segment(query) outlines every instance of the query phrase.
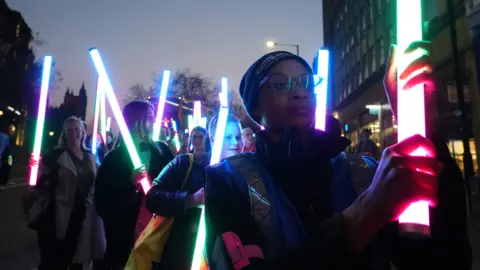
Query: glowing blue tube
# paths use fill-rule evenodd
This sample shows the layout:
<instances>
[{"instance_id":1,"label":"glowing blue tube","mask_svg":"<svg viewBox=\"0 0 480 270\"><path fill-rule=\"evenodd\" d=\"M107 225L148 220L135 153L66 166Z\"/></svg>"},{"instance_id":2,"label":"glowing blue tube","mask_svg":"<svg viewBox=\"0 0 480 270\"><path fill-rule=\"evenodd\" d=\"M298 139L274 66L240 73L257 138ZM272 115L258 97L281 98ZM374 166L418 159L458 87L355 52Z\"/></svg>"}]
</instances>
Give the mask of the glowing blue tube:
<instances>
[{"instance_id":1,"label":"glowing blue tube","mask_svg":"<svg viewBox=\"0 0 480 270\"><path fill-rule=\"evenodd\" d=\"M315 128L325 131L325 126L327 105L327 101L329 80L329 51L325 49L321 49L318 51L316 71L317 76L316 79L321 80L319 83L315 81L315 89L317 105L316 106L316 113Z\"/></svg>"},{"instance_id":2,"label":"glowing blue tube","mask_svg":"<svg viewBox=\"0 0 480 270\"><path fill-rule=\"evenodd\" d=\"M220 101L221 106L219 112L214 140L212 150L210 165L214 165L220 161L222 149L225 130L226 128L229 110L228 105L228 82L227 78L223 77L221 83L222 87L222 91L219 95ZM206 237L205 214L205 208L202 208L197 236L194 253L191 270L200 270L201 268L204 255L204 250Z\"/></svg>"},{"instance_id":3,"label":"glowing blue tube","mask_svg":"<svg viewBox=\"0 0 480 270\"><path fill-rule=\"evenodd\" d=\"M157 113L153 131L153 139L154 141L158 141L160 140L160 136L161 124L163 119L163 115L165 104L169 83L171 73L170 70L164 70L163 74L162 81L158 103Z\"/></svg>"}]
</instances>

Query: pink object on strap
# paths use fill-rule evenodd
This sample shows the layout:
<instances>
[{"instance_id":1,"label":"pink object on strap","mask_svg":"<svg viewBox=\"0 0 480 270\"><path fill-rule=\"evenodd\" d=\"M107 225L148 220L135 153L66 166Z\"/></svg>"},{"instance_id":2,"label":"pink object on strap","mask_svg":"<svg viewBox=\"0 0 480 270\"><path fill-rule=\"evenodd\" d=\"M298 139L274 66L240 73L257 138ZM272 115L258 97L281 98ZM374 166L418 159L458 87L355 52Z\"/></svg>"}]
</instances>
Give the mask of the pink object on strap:
<instances>
[{"instance_id":1,"label":"pink object on strap","mask_svg":"<svg viewBox=\"0 0 480 270\"><path fill-rule=\"evenodd\" d=\"M244 246L240 240L237 234L230 232L226 232L221 235L225 246L230 257L235 270L239 270L251 264L250 263L249 258L259 258L263 259L264 258L262 249L257 245L248 245Z\"/></svg>"},{"instance_id":2,"label":"pink object on strap","mask_svg":"<svg viewBox=\"0 0 480 270\"><path fill-rule=\"evenodd\" d=\"M140 235L146 227L150 221L153 215L150 211L148 211L145 205L145 196L142 200L142 201L137 219L135 231L135 241Z\"/></svg>"}]
</instances>

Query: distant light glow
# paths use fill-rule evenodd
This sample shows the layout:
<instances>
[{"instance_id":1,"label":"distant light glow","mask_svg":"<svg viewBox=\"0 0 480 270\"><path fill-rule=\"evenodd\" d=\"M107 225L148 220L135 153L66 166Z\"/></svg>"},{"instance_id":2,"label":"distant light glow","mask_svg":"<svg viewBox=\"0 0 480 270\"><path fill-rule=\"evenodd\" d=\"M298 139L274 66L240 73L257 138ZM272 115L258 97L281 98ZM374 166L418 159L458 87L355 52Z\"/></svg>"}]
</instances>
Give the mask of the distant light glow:
<instances>
[{"instance_id":1,"label":"distant light glow","mask_svg":"<svg viewBox=\"0 0 480 270\"><path fill-rule=\"evenodd\" d=\"M207 119L206 117L202 117L199 119L199 123L198 125L206 129L207 127Z\"/></svg>"},{"instance_id":2,"label":"distant light glow","mask_svg":"<svg viewBox=\"0 0 480 270\"><path fill-rule=\"evenodd\" d=\"M102 80L103 88L107 97L116 121L120 130L122 136L128 150L131 159L134 166L135 170L140 170L144 167L135 148L131 135L124 119L119 105L117 100L111 83L102 60L99 52L96 48L92 48L89 52L95 67L99 76ZM145 194L147 193L151 186L148 177L144 177L141 182L142 187Z\"/></svg>"},{"instance_id":3,"label":"distant light glow","mask_svg":"<svg viewBox=\"0 0 480 270\"><path fill-rule=\"evenodd\" d=\"M315 88L316 98L316 109L315 128L320 130L325 131L325 126L327 105L327 101L329 81L329 51L325 49L319 49L318 54L316 72L317 76L315 77L317 80L321 80L320 83L315 82L316 86Z\"/></svg>"},{"instance_id":4,"label":"distant light glow","mask_svg":"<svg viewBox=\"0 0 480 270\"><path fill-rule=\"evenodd\" d=\"M175 143L176 147L176 150L179 151L180 149L180 145L178 135L178 131L176 121L171 121L172 125L172 127L175 133L174 138Z\"/></svg>"},{"instance_id":5,"label":"distant light glow","mask_svg":"<svg viewBox=\"0 0 480 270\"><path fill-rule=\"evenodd\" d=\"M170 70L164 70L160 90L158 104L156 119L154 126L153 135L153 140L155 141L159 141L160 139L161 123L162 122L165 105L165 103L169 85L171 72Z\"/></svg>"},{"instance_id":6,"label":"distant light glow","mask_svg":"<svg viewBox=\"0 0 480 270\"><path fill-rule=\"evenodd\" d=\"M30 171L29 186L35 186L37 181L38 173L38 169L40 158L40 154L44 129L45 115L47 103L49 85L51 73L52 61L52 56L46 55L44 58L43 65L42 78L40 94L38 109L37 120L35 132L34 149L33 147L32 158L34 162L31 166ZM6 108L10 110L10 107Z\"/></svg>"}]
</instances>

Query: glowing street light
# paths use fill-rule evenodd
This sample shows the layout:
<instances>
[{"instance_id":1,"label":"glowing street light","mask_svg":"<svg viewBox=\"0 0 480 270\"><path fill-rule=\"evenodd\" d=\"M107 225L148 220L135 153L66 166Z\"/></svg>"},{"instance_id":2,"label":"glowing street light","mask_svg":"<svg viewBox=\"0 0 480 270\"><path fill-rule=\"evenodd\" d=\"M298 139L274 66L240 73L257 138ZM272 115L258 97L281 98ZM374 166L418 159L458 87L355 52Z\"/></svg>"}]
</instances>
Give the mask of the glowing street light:
<instances>
[{"instance_id":1,"label":"glowing street light","mask_svg":"<svg viewBox=\"0 0 480 270\"><path fill-rule=\"evenodd\" d=\"M267 40L266 45L268 48L272 48L275 47L276 43L273 41L268 41Z\"/></svg>"},{"instance_id":2,"label":"glowing street light","mask_svg":"<svg viewBox=\"0 0 480 270\"><path fill-rule=\"evenodd\" d=\"M265 44L267 48L273 48L277 46L282 46L295 47L296 49L296 54L299 55L299 45L291 44L284 44L278 43L274 41L269 40L268 42L267 40Z\"/></svg>"},{"instance_id":3,"label":"glowing street light","mask_svg":"<svg viewBox=\"0 0 480 270\"><path fill-rule=\"evenodd\" d=\"M52 131L50 131L49 134L49 136L54 136L54 132Z\"/></svg>"}]
</instances>

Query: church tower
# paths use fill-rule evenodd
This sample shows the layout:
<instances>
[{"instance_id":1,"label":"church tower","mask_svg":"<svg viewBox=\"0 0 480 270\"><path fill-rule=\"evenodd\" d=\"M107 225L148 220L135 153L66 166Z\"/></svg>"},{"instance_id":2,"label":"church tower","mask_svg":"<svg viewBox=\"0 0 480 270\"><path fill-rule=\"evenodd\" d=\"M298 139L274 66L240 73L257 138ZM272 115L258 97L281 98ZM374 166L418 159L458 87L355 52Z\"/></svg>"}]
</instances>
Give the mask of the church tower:
<instances>
[{"instance_id":1,"label":"church tower","mask_svg":"<svg viewBox=\"0 0 480 270\"><path fill-rule=\"evenodd\" d=\"M87 95L85 86L84 81L79 91L79 99L80 113L79 117L84 121L85 121L87 108Z\"/></svg>"}]
</instances>

